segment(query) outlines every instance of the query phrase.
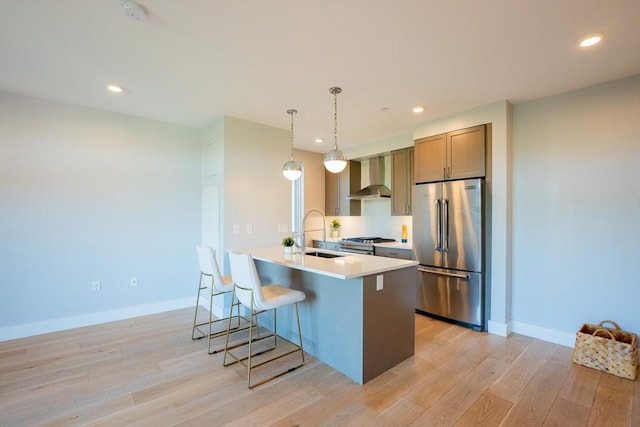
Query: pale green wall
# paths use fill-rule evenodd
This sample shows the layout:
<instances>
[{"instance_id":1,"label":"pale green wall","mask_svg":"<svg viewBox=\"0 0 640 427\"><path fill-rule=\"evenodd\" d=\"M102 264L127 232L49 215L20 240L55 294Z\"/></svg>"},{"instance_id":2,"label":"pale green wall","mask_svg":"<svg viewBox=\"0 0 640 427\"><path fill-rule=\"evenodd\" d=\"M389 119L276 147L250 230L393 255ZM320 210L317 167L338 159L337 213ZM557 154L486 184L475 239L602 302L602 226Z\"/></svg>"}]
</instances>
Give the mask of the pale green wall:
<instances>
[{"instance_id":1,"label":"pale green wall","mask_svg":"<svg viewBox=\"0 0 640 427\"><path fill-rule=\"evenodd\" d=\"M513 314L514 330L535 335L537 326L562 333L567 344L571 345L575 333L584 322L596 323L605 319L612 319L628 330L640 334L640 280L636 271L640 258L640 75L631 78L517 105L514 109L514 179Z\"/></svg>"},{"instance_id":2,"label":"pale green wall","mask_svg":"<svg viewBox=\"0 0 640 427\"><path fill-rule=\"evenodd\" d=\"M197 131L163 123L0 92L0 339L36 334L181 307L192 304L198 272L194 249L200 235L200 147ZM95 280L101 280L102 291L93 293L90 283ZM138 276L138 287L130 287L130 276Z\"/></svg>"},{"instance_id":3,"label":"pale green wall","mask_svg":"<svg viewBox=\"0 0 640 427\"><path fill-rule=\"evenodd\" d=\"M224 250L280 245L284 233L278 232L278 224L291 224L291 182L282 176L282 166L289 159L290 131L230 117L224 117L224 188L223 227L222 231ZM233 225L240 225L240 234L233 234ZM247 226L253 227L252 233L248 233Z\"/></svg>"}]
</instances>

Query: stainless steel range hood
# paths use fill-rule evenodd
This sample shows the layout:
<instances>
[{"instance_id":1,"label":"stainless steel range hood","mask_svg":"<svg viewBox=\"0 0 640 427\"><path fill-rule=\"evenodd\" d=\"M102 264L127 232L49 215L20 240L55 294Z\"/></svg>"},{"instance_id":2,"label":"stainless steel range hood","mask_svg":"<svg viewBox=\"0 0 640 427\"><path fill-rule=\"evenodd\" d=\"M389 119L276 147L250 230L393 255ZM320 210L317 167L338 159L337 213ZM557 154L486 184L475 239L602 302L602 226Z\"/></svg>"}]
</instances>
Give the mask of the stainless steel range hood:
<instances>
[{"instance_id":1,"label":"stainless steel range hood","mask_svg":"<svg viewBox=\"0 0 640 427\"><path fill-rule=\"evenodd\" d=\"M387 198L391 197L391 192L389 188L384 185L385 171L385 161L384 157L380 156L369 159L369 179L370 185L360 190L353 194L351 194L346 198L353 200L363 200L370 199Z\"/></svg>"}]
</instances>

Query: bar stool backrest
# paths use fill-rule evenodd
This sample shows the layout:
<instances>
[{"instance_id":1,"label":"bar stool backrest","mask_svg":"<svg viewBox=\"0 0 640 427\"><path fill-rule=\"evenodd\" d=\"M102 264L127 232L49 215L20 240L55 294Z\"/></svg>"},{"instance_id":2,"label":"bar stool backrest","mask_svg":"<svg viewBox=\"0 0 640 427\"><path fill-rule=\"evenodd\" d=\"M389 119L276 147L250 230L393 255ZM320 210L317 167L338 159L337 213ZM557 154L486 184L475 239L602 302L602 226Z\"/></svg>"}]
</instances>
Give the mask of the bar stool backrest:
<instances>
[{"instance_id":1,"label":"bar stool backrest","mask_svg":"<svg viewBox=\"0 0 640 427\"><path fill-rule=\"evenodd\" d=\"M236 295L239 301L246 307L252 307L252 296L254 309L264 309L262 303L263 299L261 283L253 259L250 254L236 253L229 251L229 258L232 276L236 285Z\"/></svg>"},{"instance_id":2,"label":"bar stool backrest","mask_svg":"<svg viewBox=\"0 0 640 427\"><path fill-rule=\"evenodd\" d=\"M216 259L216 252L211 247L201 246L197 246L197 250L200 269L202 273L211 276L213 280L212 280L214 289L218 292L225 292L224 283Z\"/></svg>"}]
</instances>

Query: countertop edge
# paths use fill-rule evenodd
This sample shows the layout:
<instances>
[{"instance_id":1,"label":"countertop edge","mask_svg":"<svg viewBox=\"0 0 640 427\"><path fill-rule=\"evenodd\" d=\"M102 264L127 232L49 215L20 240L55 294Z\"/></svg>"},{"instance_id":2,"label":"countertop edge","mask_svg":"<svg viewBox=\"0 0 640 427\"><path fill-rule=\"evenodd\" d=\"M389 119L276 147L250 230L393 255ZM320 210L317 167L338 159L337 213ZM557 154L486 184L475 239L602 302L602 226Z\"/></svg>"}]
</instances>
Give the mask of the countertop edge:
<instances>
[{"instance_id":1,"label":"countertop edge","mask_svg":"<svg viewBox=\"0 0 640 427\"><path fill-rule=\"evenodd\" d=\"M354 273L340 273L343 264L336 264L336 258L327 259L323 258L308 257L313 259L305 259L314 265L309 265L301 264L305 260L303 255L299 253L289 255L285 255L281 247L271 247L269 248L256 248L240 249L235 251L250 254L254 259L279 265L299 270L345 280L368 276L406 268L415 267L419 264L418 261L412 260L379 257L368 255L351 254L347 255L343 253L327 250L320 250L321 252L341 254L341 259L350 259L367 267L362 271ZM315 248L307 248L308 251L319 251ZM374 264L383 264L381 267Z\"/></svg>"}]
</instances>

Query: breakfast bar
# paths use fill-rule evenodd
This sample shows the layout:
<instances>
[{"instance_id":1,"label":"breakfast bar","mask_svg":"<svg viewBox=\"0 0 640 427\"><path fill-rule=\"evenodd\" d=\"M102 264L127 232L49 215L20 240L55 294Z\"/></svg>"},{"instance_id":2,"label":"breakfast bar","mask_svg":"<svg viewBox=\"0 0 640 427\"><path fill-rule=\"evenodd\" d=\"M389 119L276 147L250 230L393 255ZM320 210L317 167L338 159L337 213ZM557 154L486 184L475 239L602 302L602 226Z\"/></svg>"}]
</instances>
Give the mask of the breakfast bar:
<instances>
[{"instance_id":1,"label":"breakfast bar","mask_svg":"<svg viewBox=\"0 0 640 427\"><path fill-rule=\"evenodd\" d=\"M341 372L357 383L363 384L410 357L414 354L414 314L417 261L341 253L307 248L307 253L285 254L282 247L241 250L254 258L258 273L263 284L278 283L304 292L307 298L299 306L304 350L321 361ZM283 308L278 314L278 334L297 341L297 332L294 313L289 309Z\"/></svg>"}]
</instances>

